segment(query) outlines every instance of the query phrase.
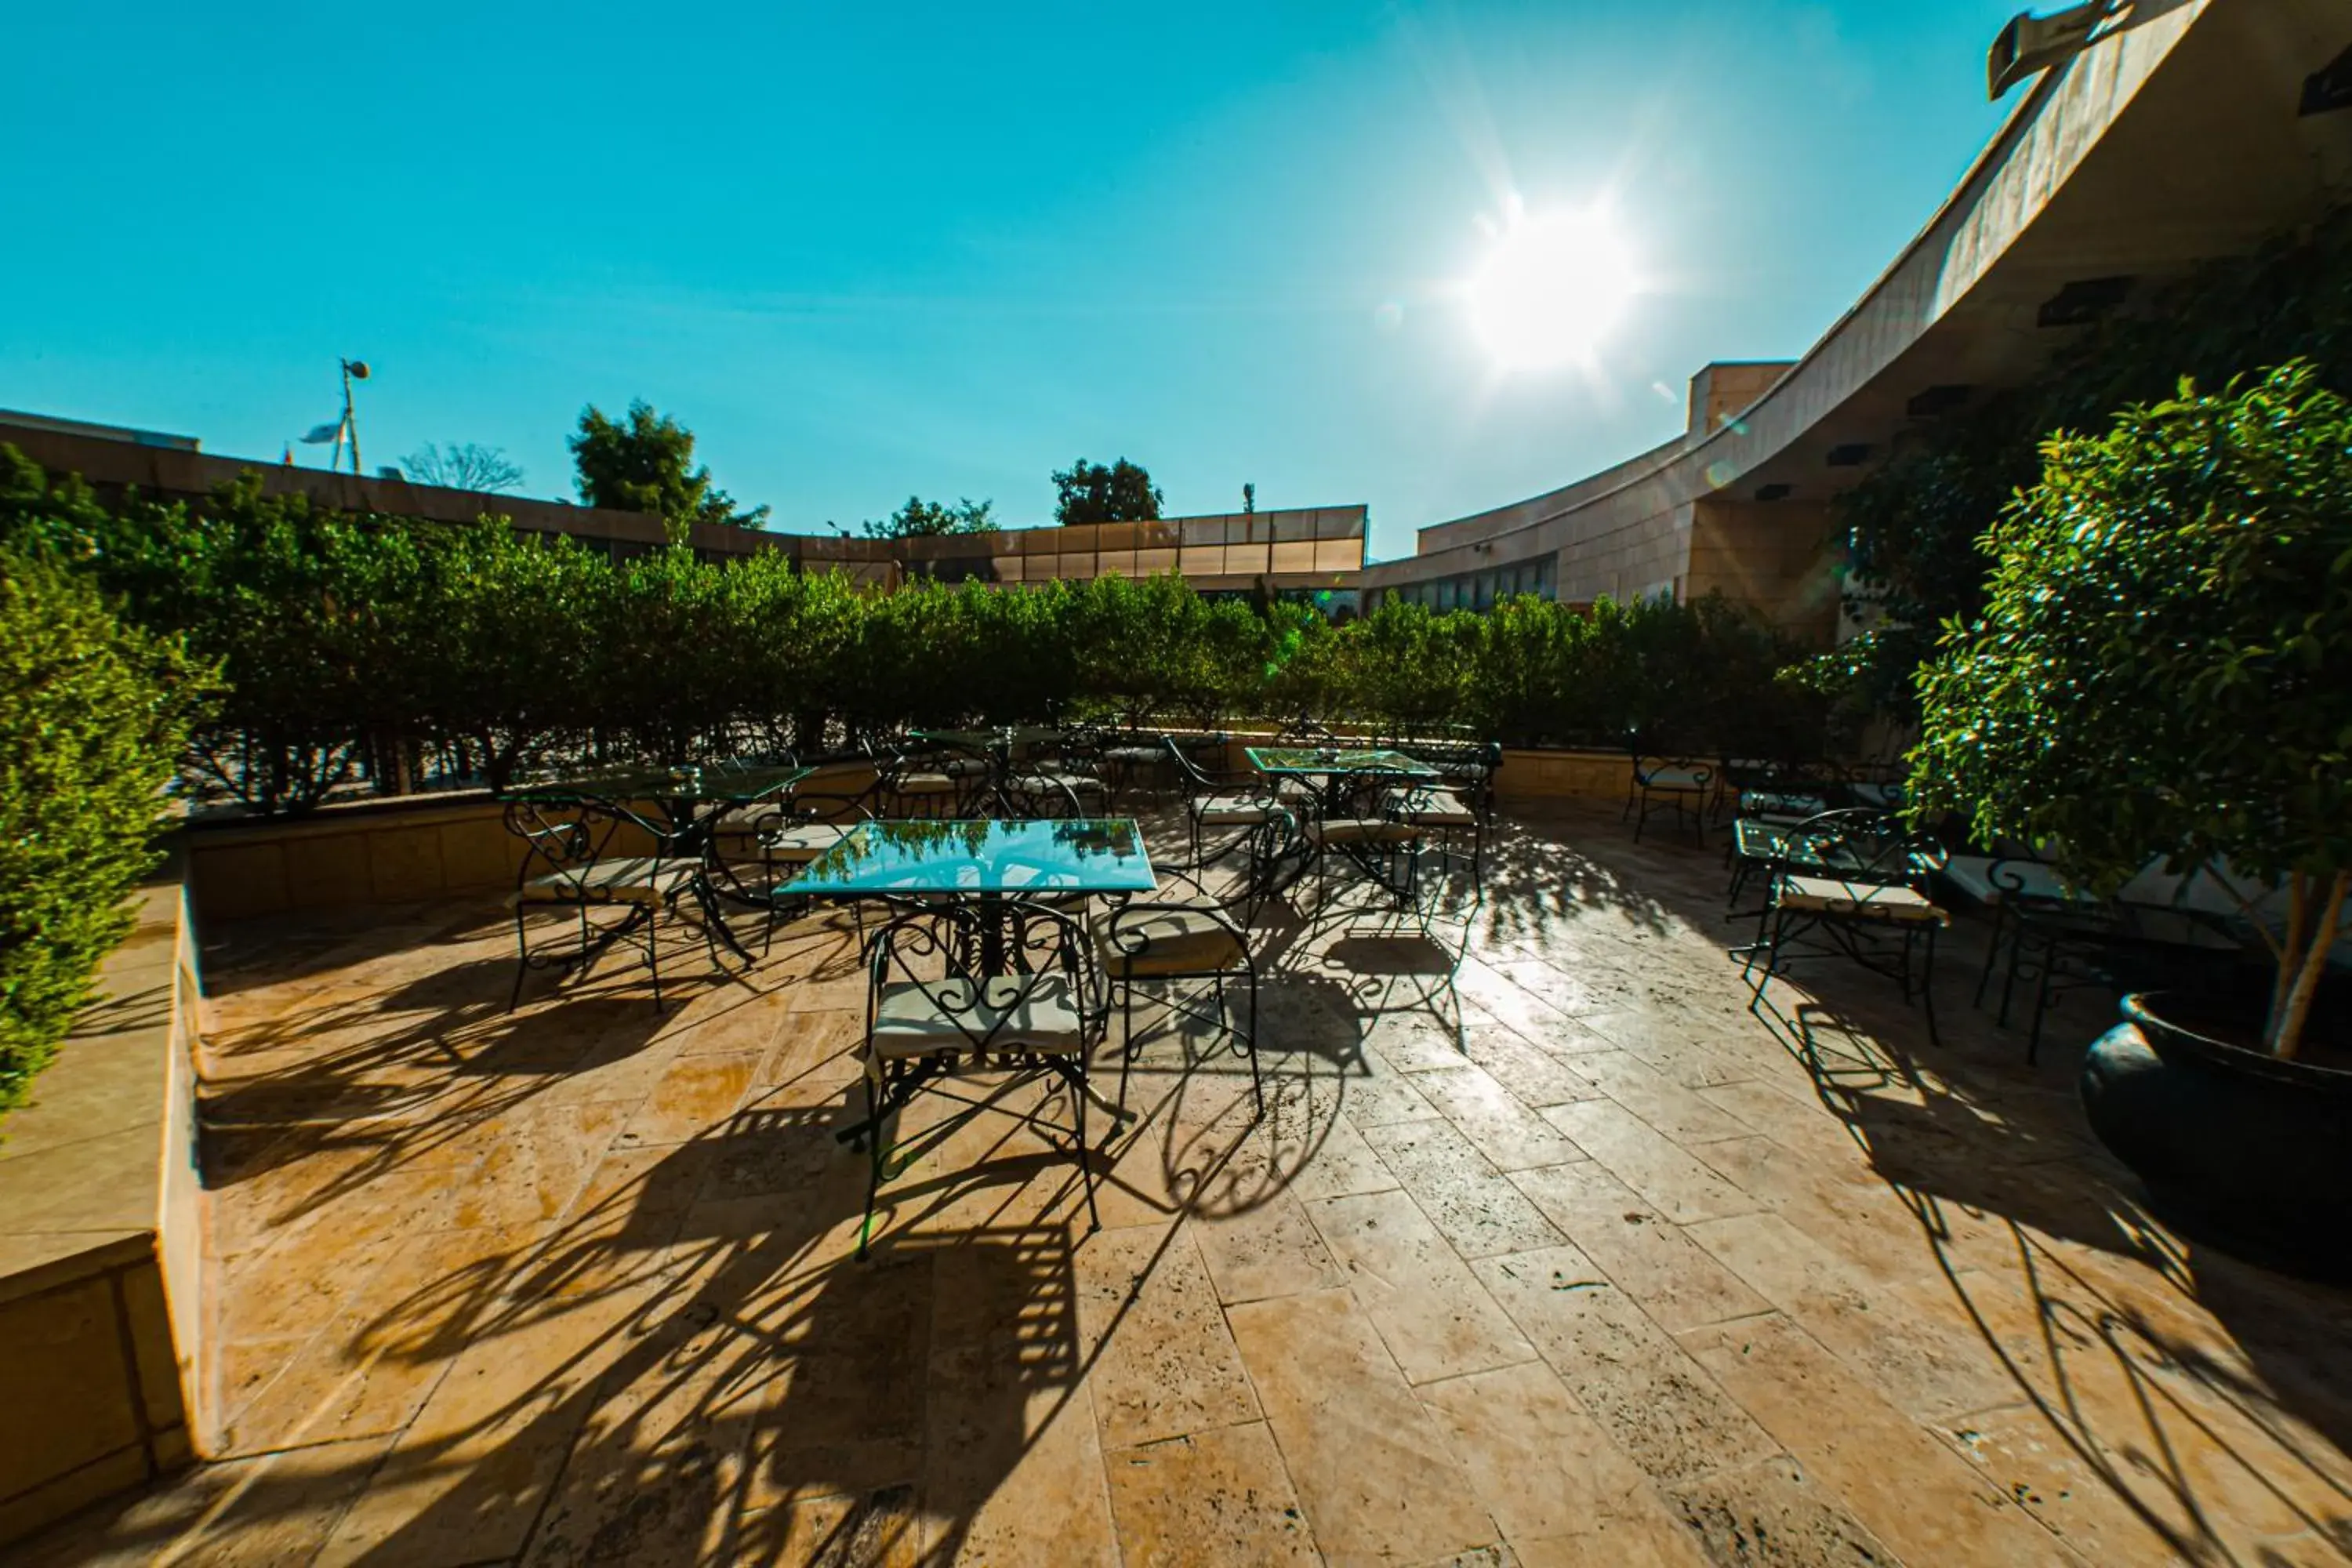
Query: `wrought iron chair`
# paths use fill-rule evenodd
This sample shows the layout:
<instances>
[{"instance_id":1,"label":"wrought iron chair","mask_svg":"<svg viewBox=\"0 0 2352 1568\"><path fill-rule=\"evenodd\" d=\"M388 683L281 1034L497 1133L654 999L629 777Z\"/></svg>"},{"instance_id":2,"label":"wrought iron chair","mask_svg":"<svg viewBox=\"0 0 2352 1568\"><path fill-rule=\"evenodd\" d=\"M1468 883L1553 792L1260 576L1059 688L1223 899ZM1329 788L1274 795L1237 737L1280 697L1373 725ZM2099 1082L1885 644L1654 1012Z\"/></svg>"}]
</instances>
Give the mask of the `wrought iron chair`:
<instances>
[{"instance_id":1,"label":"wrought iron chair","mask_svg":"<svg viewBox=\"0 0 2352 1568\"><path fill-rule=\"evenodd\" d=\"M1415 781L1389 788L1382 796L1382 816L1423 831L1436 839L1441 865L1458 863L1463 858L1454 846L1458 836L1468 837L1467 863L1475 898L1483 899L1484 852L1488 819L1466 799L1447 783Z\"/></svg>"},{"instance_id":2,"label":"wrought iron chair","mask_svg":"<svg viewBox=\"0 0 2352 1568\"><path fill-rule=\"evenodd\" d=\"M1495 814L1497 775L1502 766L1502 747L1499 742L1479 740L1467 731L1438 735L1417 734L1375 735L1371 743L1375 749L1397 750L1435 769L1444 786L1477 814L1483 823L1491 826Z\"/></svg>"},{"instance_id":3,"label":"wrought iron chair","mask_svg":"<svg viewBox=\"0 0 2352 1568\"><path fill-rule=\"evenodd\" d=\"M801 869L836 847L858 823L874 819L866 792L841 790L796 790L784 801L746 813L749 845L739 849L758 863L759 884L767 905L766 946L772 947L775 927L788 911L796 911L804 901L793 895L789 882Z\"/></svg>"},{"instance_id":4,"label":"wrought iron chair","mask_svg":"<svg viewBox=\"0 0 2352 1568\"><path fill-rule=\"evenodd\" d=\"M1108 1025L1096 944L1085 925L1069 911L1014 900L983 906L965 901L900 910L869 935L865 949L868 983L863 1060L866 1119L846 1137L869 1153L867 1195L856 1256L866 1257L881 1185L950 1131L981 1110L1003 1110L1003 1089L979 1099L956 1088L957 1079L980 1072L1008 1071L1042 1081L1066 1093L1071 1121L1055 1124L1034 1113L1008 1112L1054 1140L1066 1136L1068 1152L1079 1161L1091 1228L1098 1228L1094 1172L1087 1159L1088 1062ZM921 1092L938 1095L969 1108L921 1137L908 1157L894 1162L896 1117Z\"/></svg>"},{"instance_id":5,"label":"wrought iron chair","mask_svg":"<svg viewBox=\"0 0 2352 1568\"><path fill-rule=\"evenodd\" d=\"M1706 807L1714 786L1715 764L1695 759L1646 752L1637 743L1633 752L1628 795L1620 819L1635 815L1635 841L1639 843L1653 808L1671 805L1678 826L1688 824L1696 842L1703 842Z\"/></svg>"},{"instance_id":6,"label":"wrought iron chair","mask_svg":"<svg viewBox=\"0 0 2352 1568\"><path fill-rule=\"evenodd\" d=\"M1264 1095L1256 1045L1258 975L1249 937L1271 885L1273 869L1287 853L1298 828L1288 812L1276 810L1245 835L1249 857L1221 892L1212 892L1199 870L1160 866L1161 879L1182 882L1193 895L1184 900L1113 899L1095 924L1097 951L1111 1000L1119 1006L1122 1025L1118 1104L1125 1110L1129 1075L1139 1051L1134 1025L1134 1002L1139 986L1167 984L1171 1012L1213 1024L1249 1059L1255 1107L1263 1115ZM1214 983L1214 1016L1184 1005L1174 995L1177 982L1206 980ZM1225 1018L1225 982L1236 979L1245 985L1245 1023L1236 1031Z\"/></svg>"},{"instance_id":7,"label":"wrought iron chair","mask_svg":"<svg viewBox=\"0 0 2352 1568\"><path fill-rule=\"evenodd\" d=\"M1109 788L1103 773L1101 758L1105 744L1100 731L1077 726L1062 731L1057 740L1034 749L1028 757L1010 771L1002 789L1010 808L1040 816L1055 815L1051 809L1028 810L1032 805L1074 797L1084 803L1100 804L1106 801Z\"/></svg>"},{"instance_id":8,"label":"wrought iron chair","mask_svg":"<svg viewBox=\"0 0 2352 1568\"><path fill-rule=\"evenodd\" d=\"M1799 957L1842 955L1897 980L1906 1004L1916 994L1923 1004L1931 1043L1939 1043L1932 990L1937 935L1950 924L1950 915L1929 896L1928 881L1948 855L1943 844L1927 835L1893 830L1884 813L1851 811L1827 814L1805 823L1773 868L1760 941L1746 949L1747 970L1753 981L1751 1009L1761 1003L1766 985ZM1813 952L1800 952L1791 945L1811 936L1820 940ZM1760 948L1762 968L1755 971Z\"/></svg>"},{"instance_id":9,"label":"wrought iron chair","mask_svg":"<svg viewBox=\"0 0 2352 1568\"><path fill-rule=\"evenodd\" d=\"M1156 782L1149 784L1167 765L1171 740L1162 731L1131 730L1104 735L1098 761L1109 800L1114 805L1139 793L1150 797L1160 793Z\"/></svg>"},{"instance_id":10,"label":"wrought iron chair","mask_svg":"<svg viewBox=\"0 0 2352 1568\"><path fill-rule=\"evenodd\" d=\"M946 759L935 751L924 749L904 737L886 737L876 744L876 794L885 805L887 815L902 817L945 818L959 816L970 785L970 780L947 771Z\"/></svg>"},{"instance_id":11,"label":"wrought iron chair","mask_svg":"<svg viewBox=\"0 0 2352 1568\"><path fill-rule=\"evenodd\" d=\"M1394 815L1327 816L1316 802L1308 802L1301 823L1300 837L1316 875L1316 910L1319 913L1329 902L1329 868L1334 854L1346 858L1360 871L1364 879L1387 890L1401 909L1421 910L1421 864L1429 828Z\"/></svg>"},{"instance_id":12,"label":"wrought iron chair","mask_svg":"<svg viewBox=\"0 0 2352 1568\"><path fill-rule=\"evenodd\" d=\"M508 831L523 841L524 850L509 907L515 911L519 954L508 1010L518 1005L524 979L533 968L583 969L614 941L638 933L651 974L654 1007L661 1009L657 915L675 911L680 896L692 892L702 871L699 854L668 854L670 840L661 828L625 809L594 803L541 800L525 797L509 801L503 816ZM571 910L579 924L576 943L533 952L529 936L532 913ZM612 854L612 841L625 825L650 837L656 851L649 855ZM619 910L625 915L618 923L601 924L590 916L596 910ZM716 945L706 923L704 937L716 963Z\"/></svg>"},{"instance_id":13,"label":"wrought iron chair","mask_svg":"<svg viewBox=\"0 0 2352 1568\"><path fill-rule=\"evenodd\" d=\"M1164 737L1167 753L1183 795L1191 857L1188 865L1196 868L1228 853L1285 807L1268 779L1261 773L1205 769L1171 737ZM1210 850L1207 846L1211 834L1232 831L1239 835Z\"/></svg>"}]
</instances>

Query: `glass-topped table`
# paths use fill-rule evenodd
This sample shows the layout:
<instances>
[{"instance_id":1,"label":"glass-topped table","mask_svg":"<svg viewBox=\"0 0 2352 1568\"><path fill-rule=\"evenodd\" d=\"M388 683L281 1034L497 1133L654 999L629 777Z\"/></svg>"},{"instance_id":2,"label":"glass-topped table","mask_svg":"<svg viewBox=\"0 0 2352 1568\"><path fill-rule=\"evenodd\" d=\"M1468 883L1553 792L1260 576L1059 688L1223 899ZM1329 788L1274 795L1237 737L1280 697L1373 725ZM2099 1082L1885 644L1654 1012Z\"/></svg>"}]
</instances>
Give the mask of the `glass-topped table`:
<instances>
[{"instance_id":1,"label":"glass-topped table","mask_svg":"<svg viewBox=\"0 0 2352 1568\"><path fill-rule=\"evenodd\" d=\"M1390 780L1433 780L1441 777L1440 770L1404 752L1390 749L1346 748L1329 745L1244 747L1244 754L1258 772L1275 778L1322 779L1323 804L1327 815L1336 815L1349 794L1365 784Z\"/></svg>"},{"instance_id":2,"label":"glass-topped table","mask_svg":"<svg viewBox=\"0 0 2352 1568\"><path fill-rule=\"evenodd\" d=\"M1151 891L1159 885L1137 823L1126 817L1064 820L883 821L863 823L850 830L842 842L811 863L788 887L794 896L848 898L971 896L1003 897Z\"/></svg>"}]
</instances>

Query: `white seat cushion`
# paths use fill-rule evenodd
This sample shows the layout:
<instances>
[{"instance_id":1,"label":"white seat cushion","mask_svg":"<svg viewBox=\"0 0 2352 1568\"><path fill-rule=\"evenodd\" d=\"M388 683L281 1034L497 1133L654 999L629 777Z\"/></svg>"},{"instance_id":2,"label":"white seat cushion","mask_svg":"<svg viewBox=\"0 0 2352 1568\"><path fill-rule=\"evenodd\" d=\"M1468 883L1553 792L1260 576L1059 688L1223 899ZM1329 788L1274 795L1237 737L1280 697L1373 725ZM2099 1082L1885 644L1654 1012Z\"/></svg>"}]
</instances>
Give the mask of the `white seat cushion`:
<instances>
[{"instance_id":1,"label":"white seat cushion","mask_svg":"<svg viewBox=\"0 0 2352 1568\"><path fill-rule=\"evenodd\" d=\"M838 846L848 831L845 826L829 823L803 821L780 825L761 836L761 846L772 858L789 863L806 863L814 860Z\"/></svg>"},{"instance_id":2,"label":"white seat cushion","mask_svg":"<svg viewBox=\"0 0 2352 1568\"><path fill-rule=\"evenodd\" d=\"M1417 837L1419 831L1412 825L1375 818L1331 818L1306 824L1305 834L1309 841L1318 846L1359 844L1399 844L1410 842Z\"/></svg>"},{"instance_id":3,"label":"white seat cushion","mask_svg":"<svg viewBox=\"0 0 2352 1568\"><path fill-rule=\"evenodd\" d=\"M1982 904L1997 904L2012 890L2033 900L2059 900L2084 897L2060 879L2052 866L2026 859L2000 859L1979 856L1952 855L1942 868L1943 874L1969 898ZM1994 879L1993 867L2000 866L1999 881Z\"/></svg>"},{"instance_id":4,"label":"white seat cushion","mask_svg":"<svg viewBox=\"0 0 2352 1568\"><path fill-rule=\"evenodd\" d=\"M1067 772L1055 772L1019 776L1008 781L1008 788L1022 794L1049 794L1065 787L1073 793L1098 792L1104 789L1104 782L1094 775Z\"/></svg>"},{"instance_id":5,"label":"white seat cushion","mask_svg":"<svg viewBox=\"0 0 2352 1568\"><path fill-rule=\"evenodd\" d=\"M1712 779L1703 776L1696 768L1677 766L1664 766L1650 771L1640 780L1643 788L1660 791L1695 791L1707 787Z\"/></svg>"},{"instance_id":6,"label":"white seat cushion","mask_svg":"<svg viewBox=\"0 0 2352 1568\"><path fill-rule=\"evenodd\" d=\"M1780 818L1809 818L1829 810L1826 799L1816 794L1760 789L1742 790L1738 799L1738 809L1742 815Z\"/></svg>"},{"instance_id":7,"label":"white seat cushion","mask_svg":"<svg viewBox=\"0 0 2352 1568\"><path fill-rule=\"evenodd\" d=\"M715 832L721 837L743 837L756 834L761 823L775 821L781 809L772 802L730 807L719 815L715 825Z\"/></svg>"},{"instance_id":8,"label":"white seat cushion","mask_svg":"<svg viewBox=\"0 0 2352 1568\"><path fill-rule=\"evenodd\" d=\"M1118 978L1237 970L1246 965L1246 953L1242 942L1228 926L1205 910L1183 909L1152 909L1112 913L1096 922L1096 936L1106 967Z\"/></svg>"},{"instance_id":9,"label":"white seat cushion","mask_svg":"<svg viewBox=\"0 0 2352 1568\"><path fill-rule=\"evenodd\" d=\"M1192 802L1193 816L1204 825L1231 826L1261 826L1270 819L1273 808L1263 801L1225 796L1203 796Z\"/></svg>"},{"instance_id":10,"label":"white seat cushion","mask_svg":"<svg viewBox=\"0 0 2352 1568\"><path fill-rule=\"evenodd\" d=\"M1950 924L1948 914L1925 896L1906 886L1851 882L1830 877L1787 875L1780 878L1774 893L1775 907L1812 912L1857 915L1865 918L1909 923Z\"/></svg>"},{"instance_id":11,"label":"white seat cushion","mask_svg":"<svg viewBox=\"0 0 2352 1568\"><path fill-rule=\"evenodd\" d=\"M532 879L509 898L509 904L526 903L628 902L652 904L662 901L688 885L696 873L692 862L650 857L629 857L601 859Z\"/></svg>"},{"instance_id":12,"label":"white seat cushion","mask_svg":"<svg viewBox=\"0 0 2352 1568\"><path fill-rule=\"evenodd\" d=\"M954 793L957 786L954 780L943 773L919 772L903 774L891 786L895 793L902 795L930 795Z\"/></svg>"},{"instance_id":13,"label":"white seat cushion","mask_svg":"<svg viewBox=\"0 0 2352 1568\"><path fill-rule=\"evenodd\" d=\"M1085 1030L1076 988L1068 977L1055 973L997 977L986 981L978 998L970 982L949 980L925 984L909 981L884 984L876 1001L871 1044L878 1057L894 1058L979 1049L1075 1056L1085 1049Z\"/></svg>"},{"instance_id":14,"label":"white seat cushion","mask_svg":"<svg viewBox=\"0 0 2352 1568\"><path fill-rule=\"evenodd\" d=\"M1156 763L1166 759L1168 753L1161 748L1143 746L1118 746L1108 749L1103 752L1105 759L1132 764Z\"/></svg>"},{"instance_id":15,"label":"white seat cushion","mask_svg":"<svg viewBox=\"0 0 2352 1568\"><path fill-rule=\"evenodd\" d=\"M1385 808L1419 826L1448 827L1476 826L1478 818L1465 803L1450 790L1391 790L1384 800Z\"/></svg>"},{"instance_id":16,"label":"white seat cushion","mask_svg":"<svg viewBox=\"0 0 2352 1568\"><path fill-rule=\"evenodd\" d=\"M949 757L940 763L939 771L950 777L964 778L985 774L989 767L988 759L973 756Z\"/></svg>"}]
</instances>

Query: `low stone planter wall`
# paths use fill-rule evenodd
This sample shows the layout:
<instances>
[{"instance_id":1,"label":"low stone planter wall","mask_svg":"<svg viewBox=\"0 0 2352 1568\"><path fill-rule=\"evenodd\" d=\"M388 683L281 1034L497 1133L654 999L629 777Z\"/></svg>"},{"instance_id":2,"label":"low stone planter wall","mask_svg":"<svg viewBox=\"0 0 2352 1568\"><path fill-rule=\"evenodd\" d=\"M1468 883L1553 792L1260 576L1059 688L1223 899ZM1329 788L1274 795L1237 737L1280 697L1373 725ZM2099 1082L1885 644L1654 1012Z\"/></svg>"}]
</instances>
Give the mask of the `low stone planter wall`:
<instances>
[{"instance_id":1,"label":"low stone planter wall","mask_svg":"<svg viewBox=\"0 0 2352 1568\"><path fill-rule=\"evenodd\" d=\"M137 1486L202 1454L210 1406L202 1378L204 1202L196 1150L194 1058L201 1019L197 957L178 864L142 891L137 929L100 971L100 995L34 1087L32 1102L0 1121L0 1545L110 1494Z\"/></svg>"}]
</instances>

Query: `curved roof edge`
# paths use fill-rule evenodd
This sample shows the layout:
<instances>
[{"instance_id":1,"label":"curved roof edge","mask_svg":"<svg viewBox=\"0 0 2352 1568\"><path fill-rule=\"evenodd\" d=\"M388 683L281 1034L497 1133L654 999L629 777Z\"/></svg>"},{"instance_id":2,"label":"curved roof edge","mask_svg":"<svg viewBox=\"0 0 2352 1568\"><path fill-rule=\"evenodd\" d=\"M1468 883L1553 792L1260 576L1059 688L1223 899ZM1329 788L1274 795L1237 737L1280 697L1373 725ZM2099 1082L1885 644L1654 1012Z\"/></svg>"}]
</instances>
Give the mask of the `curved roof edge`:
<instances>
[{"instance_id":1,"label":"curved roof edge","mask_svg":"<svg viewBox=\"0 0 2352 1568\"><path fill-rule=\"evenodd\" d=\"M2048 215L2189 37L2228 18L2239 33L2253 11L2300 12L2305 24L2327 9L2330 1L2146 0L2074 59L2041 76L1912 240L1800 359L1717 428L1693 430L1555 491L1424 527L1419 554L1369 565L1367 586L1465 571L1544 553L1571 542L1602 536L1749 479L1811 442L1879 376L1982 294L1989 279L2047 224ZM2244 91L2251 84L2228 79L2229 48L2201 49L2192 95ZM1981 311L1980 330L2017 333L2017 304L2014 300ZM2200 251L2171 235L2151 262L2169 265ZM2032 271L2063 276L2068 257L2054 254Z\"/></svg>"}]
</instances>

